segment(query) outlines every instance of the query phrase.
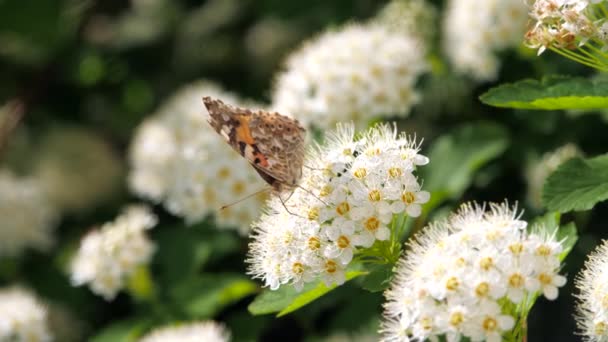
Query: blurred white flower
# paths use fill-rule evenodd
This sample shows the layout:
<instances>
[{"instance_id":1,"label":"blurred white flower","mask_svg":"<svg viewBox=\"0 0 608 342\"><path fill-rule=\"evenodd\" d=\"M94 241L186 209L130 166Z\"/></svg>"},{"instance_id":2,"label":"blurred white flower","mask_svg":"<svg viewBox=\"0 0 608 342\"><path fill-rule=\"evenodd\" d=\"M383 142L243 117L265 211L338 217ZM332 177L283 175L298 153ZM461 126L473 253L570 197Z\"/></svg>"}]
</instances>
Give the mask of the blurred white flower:
<instances>
[{"instance_id":1,"label":"blurred white flower","mask_svg":"<svg viewBox=\"0 0 608 342\"><path fill-rule=\"evenodd\" d=\"M541 159L529 164L529 165L526 169L526 180L528 184L528 201L537 208L542 208L542 192L544 184L547 178L552 173L563 163L577 156L582 156L582 153L577 146L569 143L553 151L544 154Z\"/></svg>"},{"instance_id":2,"label":"blurred white flower","mask_svg":"<svg viewBox=\"0 0 608 342\"><path fill-rule=\"evenodd\" d=\"M406 214L414 217L420 214L419 205L429 200L429 193L421 190L416 178L413 173L418 166L428 164L428 158L419 154L419 144L413 139L387 125L377 125L357 139L352 125L339 125L337 130L328 134L326 145L313 148L305 162L301 184L288 198L282 199L274 197L269 201L269 210L254 226L254 234L249 253L250 273L255 278L260 278L273 290L284 284L291 284L297 289L301 289L304 284L320 278L327 284L342 284L345 280L345 269L358 251L369 248L376 241L388 240L391 236L390 223L394 214Z\"/></svg>"},{"instance_id":3,"label":"blurred white flower","mask_svg":"<svg viewBox=\"0 0 608 342\"><path fill-rule=\"evenodd\" d=\"M604 240L589 256L582 271L578 274L575 280L575 285L578 290L575 316L579 332L583 337L584 341L602 342L608 340L608 240Z\"/></svg>"},{"instance_id":4,"label":"blurred white flower","mask_svg":"<svg viewBox=\"0 0 608 342\"><path fill-rule=\"evenodd\" d=\"M139 342L226 342L230 341L230 332L221 324L211 321L204 321L200 322L190 323L186 324L162 327L154 330L140 339Z\"/></svg>"},{"instance_id":5,"label":"blurred white flower","mask_svg":"<svg viewBox=\"0 0 608 342\"><path fill-rule=\"evenodd\" d=\"M50 247L54 240L54 230L58 217L57 212L49 200L39 182L27 178L18 178L7 170L0 170L0 226L0 256L18 256L26 247L44 251Z\"/></svg>"},{"instance_id":6,"label":"blurred white flower","mask_svg":"<svg viewBox=\"0 0 608 342\"><path fill-rule=\"evenodd\" d=\"M183 88L174 95L153 115L144 121L136 133L130 151L131 169L129 179L131 189L138 195L164 204L169 211L191 223L199 221L209 215L215 214L219 227L236 228L244 235L248 232L250 223L258 217L265 198L261 195L223 210L219 208L261 189L266 186L251 166L220 137L213 130L207 122L208 113L202 102L202 96L211 96L235 105L251 106L231 94L208 82L200 81Z\"/></svg>"},{"instance_id":7,"label":"blurred white flower","mask_svg":"<svg viewBox=\"0 0 608 342\"><path fill-rule=\"evenodd\" d=\"M79 250L72 260L71 267L71 282L76 286L88 284L92 291L108 300L112 300L123 287L128 279L139 267L148 263L155 249L154 245L145 232L157 224L157 218L146 206L133 205L126 208L123 213L114 220L88 233L81 242Z\"/></svg>"},{"instance_id":8,"label":"blurred white flower","mask_svg":"<svg viewBox=\"0 0 608 342\"><path fill-rule=\"evenodd\" d=\"M20 287L12 287L0 289L0 341L31 342L42 342L54 340L48 325L48 316L47 311L43 304L34 294L27 290Z\"/></svg>"},{"instance_id":9,"label":"blurred white flower","mask_svg":"<svg viewBox=\"0 0 608 342\"><path fill-rule=\"evenodd\" d=\"M380 10L378 14L372 19L374 23L385 25L390 29L401 33L418 37L421 49L428 49L428 45L432 43L436 33L437 11L433 4L427 0L392 0Z\"/></svg>"},{"instance_id":10,"label":"blurred white flower","mask_svg":"<svg viewBox=\"0 0 608 342\"><path fill-rule=\"evenodd\" d=\"M322 129L329 129L339 122L354 121L357 127L366 127L370 121L384 115L407 116L412 106L418 101L418 95L414 88L418 78L427 68L424 58L424 51L417 37L392 30L383 25L370 24L366 26L360 25L349 25L337 31L329 31L307 42L288 58L284 71L277 76L272 97L274 110L292 115L307 126L315 126Z\"/></svg>"},{"instance_id":11,"label":"blurred white flower","mask_svg":"<svg viewBox=\"0 0 608 342\"><path fill-rule=\"evenodd\" d=\"M34 166L33 176L38 179L52 202L58 209L71 212L92 209L110 198L120 190L122 171L121 161L116 154L107 143L94 133L83 129L71 126L56 126L43 136L39 144Z\"/></svg>"},{"instance_id":12,"label":"blurred white flower","mask_svg":"<svg viewBox=\"0 0 608 342\"><path fill-rule=\"evenodd\" d=\"M558 288L565 284L566 278L558 274L560 267L559 256L563 248L554 235L526 232L527 223L519 219L516 209L511 209L506 202L502 204L489 204L490 211L475 204L466 204L447 220L431 224L415 237L408 250L400 261L392 286L384 293L387 299L382 327L383 341L403 341L432 339L444 334L448 341L457 341L464 337L473 340L500 341L503 334L510 331L519 317L514 317L515 313L500 306L507 301L520 306L532 293L541 292L550 301L557 297Z\"/></svg>"},{"instance_id":13,"label":"blurred white flower","mask_svg":"<svg viewBox=\"0 0 608 342\"><path fill-rule=\"evenodd\" d=\"M490 81L496 79L500 66L500 62L496 54L501 50L519 46L522 41L522 37L526 29L526 23L528 19L526 3L522 0L449 0L445 14L443 25L444 37L443 45L444 51L455 70L459 73L469 75L473 78L480 81Z\"/></svg>"}]
</instances>

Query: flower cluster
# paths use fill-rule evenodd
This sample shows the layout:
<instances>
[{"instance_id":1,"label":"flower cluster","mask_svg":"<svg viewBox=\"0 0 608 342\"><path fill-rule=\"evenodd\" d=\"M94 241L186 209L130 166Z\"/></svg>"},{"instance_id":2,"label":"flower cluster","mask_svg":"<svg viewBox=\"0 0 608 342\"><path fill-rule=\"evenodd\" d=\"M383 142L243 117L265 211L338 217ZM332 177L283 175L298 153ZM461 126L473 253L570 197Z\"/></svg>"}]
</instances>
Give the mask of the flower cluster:
<instances>
[{"instance_id":1,"label":"flower cluster","mask_svg":"<svg viewBox=\"0 0 608 342\"><path fill-rule=\"evenodd\" d=\"M444 50L450 62L458 73L470 75L478 81L494 80L497 76L500 65L496 52L511 47L518 46L521 42L521 38L524 33L527 19L527 7L523 0L449 0L443 24L444 38Z\"/></svg>"},{"instance_id":2,"label":"flower cluster","mask_svg":"<svg viewBox=\"0 0 608 342\"><path fill-rule=\"evenodd\" d=\"M600 342L608 340L608 241L604 241L600 246L595 249L589 256L582 271L577 276L575 280L575 284L579 292L577 295L576 315L579 331L586 341Z\"/></svg>"},{"instance_id":3,"label":"flower cluster","mask_svg":"<svg viewBox=\"0 0 608 342\"><path fill-rule=\"evenodd\" d=\"M131 147L130 155L132 168L129 179L131 189L140 196L163 203L171 213L185 218L188 223L197 222L211 214L215 214L219 226L237 228L245 235L248 231L250 223L256 218L263 204L264 196L259 196L250 200L244 205L236 205L220 211L221 206L235 201L262 188L264 185L252 167L219 136L213 130L207 122L208 114L202 102L202 96L212 96L233 104L244 103L234 96L207 82L197 82L180 90L161 107L158 112L142 123L136 134Z\"/></svg>"},{"instance_id":4,"label":"flower cluster","mask_svg":"<svg viewBox=\"0 0 608 342\"><path fill-rule=\"evenodd\" d=\"M262 278L271 289L276 289L283 284L291 284L298 290L306 283L320 278L327 284L344 282L344 271L358 251L369 248L377 241L385 241L391 238L390 224L395 214L405 214L415 217L421 214L421 204L429 200L430 194L422 189L413 173L417 166L427 164L429 159L419 153L419 146L416 141L403 134L397 134L397 130L387 125L378 125L356 139L353 125L338 126L337 131L327 134L327 145L314 147L306 160L301 186L284 199L275 197L270 200L268 212L255 224L254 239L250 246L250 273L256 278Z\"/></svg>"},{"instance_id":5,"label":"flower cluster","mask_svg":"<svg viewBox=\"0 0 608 342\"><path fill-rule=\"evenodd\" d=\"M37 341L42 342L51 341L53 337L48 325L48 316L47 311L41 301L29 291L18 287L0 289L0 341Z\"/></svg>"},{"instance_id":6,"label":"flower cluster","mask_svg":"<svg viewBox=\"0 0 608 342\"><path fill-rule=\"evenodd\" d=\"M200 341L211 342L226 342L230 341L230 332L221 324L211 321L204 321L180 325L163 327L155 330L140 339L139 342L196 342Z\"/></svg>"},{"instance_id":7,"label":"flower cluster","mask_svg":"<svg viewBox=\"0 0 608 342\"><path fill-rule=\"evenodd\" d=\"M525 36L526 45L532 48L538 48L538 55L548 48L554 48L568 50L573 50L588 43L596 43L603 47L608 41L608 24L601 17L605 17L606 9L600 0L570 0L566 1L550 0L537 0L530 4L529 13L531 20L531 25Z\"/></svg>"},{"instance_id":8,"label":"flower cluster","mask_svg":"<svg viewBox=\"0 0 608 342\"><path fill-rule=\"evenodd\" d=\"M474 341L500 341L503 334L511 329L520 314L525 317L525 313L505 311L504 303L512 303L524 308L527 298L538 291L543 293L546 298L552 300L558 296L558 288L565 284L566 278L558 274L560 267L559 257L563 246L550 234L526 231L527 223L519 219L517 212L505 204L490 204L490 210L486 211L484 206L466 204L448 220L432 224L421 232L410 245L410 249L399 263L395 278L390 289L386 291L385 318L382 329L383 341L408 341L412 339L421 341L443 335L450 341L458 341L462 336Z\"/></svg>"},{"instance_id":9,"label":"flower cluster","mask_svg":"<svg viewBox=\"0 0 608 342\"><path fill-rule=\"evenodd\" d=\"M358 127L365 127L369 121L382 115L393 115L406 116L412 107L418 100L418 95L414 89L415 83L420 74L426 70L427 66L424 60L424 53L416 36L392 30L383 25L371 24L366 26L358 25L349 25L337 31L329 31L306 43L289 57L286 64L286 70L277 77L272 98L274 108L281 113L290 113L307 126L313 125L322 129L330 129L335 123L354 121Z\"/></svg>"},{"instance_id":10,"label":"flower cluster","mask_svg":"<svg viewBox=\"0 0 608 342\"><path fill-rule=\"evenodd\" d=\"M379 13L371 20L375 23L386 26L395 31L410 35L417 36L420 46L417 48L427 49L429 44L433 41L436 33L437 11L433 4L426 0L392 0L379 11Z\"/></svg>"},{"instance_id":11,"label":"flower cluster","mask_svg":"<svg viewBox=\"0 0 608 342\"><path fill-rule=\"evenodd\" d=\"M122 289L125 283L138 267L148 263L154 251L155 247L146 234L146 230L156 226L157 218L147 207L134 205L126 208L124 212L113 221L105 224L99 229L91 231L83 238L80 247L71 264L71 274L72 282L76 287L87 283L92 291L102 296L107 300L113 299L118 291Z\"/></svg>"},{"instance_id":12,"label":"flower cluster","mask_svg":"<svg viewBox=\"0 0 608 342\"><path fill-rule=\"evenodd\" d=\"M543 155L541 159L526 169L526 179L528 183L528 199L531 204L538 208L542 207L541 196L542 198L542 190L547 177L559 167L563 163L575 157L583 155L576 145L571 144L567 144L559 148Z\"/></svg>"},{"instance_id":13,"label":"flower cluster","mask_svg":"<svg viewBox=\"0 0 608 342\"><path fill-rule=\"evenodd\" d=\"M20 179L7 170L0 170L0 223L0 256L16 256L28 247L40 250L44 250L51 246L54 240L53 231L58 218L56 209L50 202L39 182L29 179Z\"/></svg>"}]
</instances>

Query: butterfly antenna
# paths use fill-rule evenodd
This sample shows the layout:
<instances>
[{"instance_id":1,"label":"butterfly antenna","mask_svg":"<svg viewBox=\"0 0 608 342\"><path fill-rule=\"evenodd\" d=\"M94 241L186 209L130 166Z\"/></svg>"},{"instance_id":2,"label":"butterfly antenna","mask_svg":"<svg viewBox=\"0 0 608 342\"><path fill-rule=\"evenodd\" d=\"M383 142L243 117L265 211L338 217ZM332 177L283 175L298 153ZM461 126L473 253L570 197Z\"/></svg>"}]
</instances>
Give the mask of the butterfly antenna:
<instances>
[{"instance_id":1,"label":"butterfly antenna","mask_svg":"<svg viewBox=\"0 0 608 342\"><path fill-rule=\"evenodd\" d=\"M222 210L223 210L234 205L246 200L252 197L261 193L267 192L268 191L272 189L268 187L264 187L264 188L257 191L237 200L236 201L226 205L224 205L219 209Z\"/></svg>"},{"instance_id":2,"label":"butterfly antenna","mask_svg":"<svg viewBox=\"0 0 608 342\"><path fill-rule=\"evenodd\" d=\"M295 216L302 218L306 218L302 216L294 213L289 210L285 202L280 195L277 195L277 196L280 200L283 206L288 213L294 216Z\"/></svg>"},{"instance_id":3,"label":"butterfly antenna","mask_svg":"<svg viewBox=\"0 0 608 342\"><path fill-rule=\"evenodd\" d=\"M317 196L312 192L309 190L305 188L300 185L298 185L296 186L309 194L314 197L321 202L326 206L328 205L327 203Z\"/></svg>"}]
</instances>

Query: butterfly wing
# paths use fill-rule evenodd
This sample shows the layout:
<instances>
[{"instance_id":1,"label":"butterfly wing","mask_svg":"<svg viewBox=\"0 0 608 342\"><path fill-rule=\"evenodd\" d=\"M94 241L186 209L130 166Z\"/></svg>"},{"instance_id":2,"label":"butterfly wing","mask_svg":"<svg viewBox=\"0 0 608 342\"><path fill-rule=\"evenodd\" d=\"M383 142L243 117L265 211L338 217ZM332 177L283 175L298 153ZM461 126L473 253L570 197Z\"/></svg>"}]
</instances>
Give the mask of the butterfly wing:
<instances>
[{"instance_id":1,"label":"butterfly wing","mask_svg":"<svg viewBox=\"0 0 608 342\"><path fill-rule=\"evenodd\" d=\"M209 113L209 123L234 149L250 162L265 181L277 189L282 185L295 186L301 176L304 153L304 140L305 130L299 125L298 121L280 114L235 107L225 104L220 100L204 96L203 101Z\"/></svg>"}]
</instances>

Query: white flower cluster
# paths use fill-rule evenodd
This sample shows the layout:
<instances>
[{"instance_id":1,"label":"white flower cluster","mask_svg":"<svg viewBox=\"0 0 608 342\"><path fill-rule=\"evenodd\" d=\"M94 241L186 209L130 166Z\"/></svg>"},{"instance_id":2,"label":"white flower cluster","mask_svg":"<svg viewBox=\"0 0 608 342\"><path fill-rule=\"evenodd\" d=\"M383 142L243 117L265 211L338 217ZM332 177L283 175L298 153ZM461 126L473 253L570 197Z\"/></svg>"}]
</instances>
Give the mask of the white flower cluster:
<instances>
[{"instance_id":1,"label":"white flower cluster","mask_svg":"<svg viewBox=\"0 0 608 342\"><path fill-rule=\"evenodd\" d=\"M265 196L261 195L242 205L235 205L223 210L219 208L263 188L264 184L251 166L220 137L213 130L207 122L208 114L202 102L202 96L216 97L236 106L241 102L233 95L208 82L197 82L181 89L151 117L142 123L135 136L130 153L132 170L129 177L130 187L136 194L163 203L171 213L185 218L187 222L192 223L199 221L211 214L215 214L220 227L238 228L242 234L246 234L252 221L259 215Z\"/></svg>"},{"instance_id":2,"label":"white flower cluster","mask_svg":"<svg viewBox=\"0 0 608 342\"><path fill-rule=\"evenodd\" d=\"M391 30L383 25L349 25L337 31L329 31L306 43L288 58L285 70L277 77L272 98L274 109L282 113L290 113L307 126L313 125L322 129L329 129L339 122L354 121L357 127L366 127L370 120L386 115L406 116L418 99L414 86L419 75L427 69L423 50L415 37Z\"/></svg>"},{"instance_id":3,"label":"white flower cluster","mask_svg":"<svg viewBox=\"0 0 608 342\"><path fill-rule=\"evenodd\" d=\"M585 263L584 269L578 274L575 280L575 284L579 292L576 295L577 299L576 308L576 316L579 332L583 337L585 341L602 342L608 340L608 241L605 241L591 253Z\"/></svg>"},{"instance_id":4,"label":"white flower cluster","mask_svg":"<svg viewBox=\"0 0 608 342\"><path fill-rule=\"evenodd\" d=\"M531 204L538 208L542 207L542 190L547 177L559 167L563 163L577 156L582 156L582 153L575 144L567 144L553 151L544 154L541 159L526 169L526 179L528 183L528 199Z\"/></svg>"},{"instance_id":5,"label":"white flower cluster","mask_svg":"<svg viewBox=\"0 0 608 342\"><path fill-rule=\"evenodd\" d=\"M606 13L606 8L601 4L602 0L534 0L530 5L529 14L532 20L530 29L525 33L526 45L532 48L538 48L538 55L550 47L569 49L574 49L596 38L604 46L608 41L608 22L596 17L596 13ZM598 4L599 8L595 8L594 4Z\"/></svg>"},{"instance_id":6,"label":"white flower cluster","mask_svg":"<svg viewBox=\"0 0 608 342\"><path fill-rule=\"evenodd\" d=\"M29 179L20 179L7 170L0 170L0 256L18 256L25 248L32 248L40 250L44 250L51 246L54 240L53 231L58 218L57 212L50 202L39 182Z\"/></svg>"},{"instance_id":7,"label":"white flower cluster","mask_svg":"<svg viewBox=\"0 0 608 342\"><path fill-rule=\"evenodd\" d=\"M301 185L286 199L272 198L269 202L269 210L255 225L254 240L250 245L250 274L265 281L265 285L274 290L283 284L291 284L297 289L301 289L304 283L320 278L327 284L335 283L339 285L344 282L344 271L358 250L369 248L378 240L387 240L391 235L389 225L394 215L402 213L415 217L421 214L421 204L429 200L430 194L422 189L413 173L417 166L427 164L429 159L419 153L419 145L412 139L403 134L398 135L397 130L387 125L378 125L356 139L353 125L338 126L338 130L327 135L327 145L313 148L306 162Z\"/></svg>"},{"instance_id":8,"label":"white flower cluster","mask_svg":"<svg viewBox=\"0 0 608 342\"><path fill-rule=\"evenodd\" d=\"M423 230L410 245L410 249L400 261L392 287L386 291L385 320L382 327L383 341L420 341L443 335L450 341L458 341L463 337L476 341L501 341L502 334L509 331L514 325L516 317L512 313L501 310L501 303L524 304L528 297L540 290L550 301L558 297L558 288L565 284L566 278L558 274L560 267L559 257L563 246L550 234L526 232L527 223L519 219L516 210L505 204L490 204L490 210L475 204L466 204L454 215L447 220L433 224Z\"/></svg>"},{"instance_id":9,"label":"white flower cluster","mask_svg":"<svg viewBox=\"0 0 608 342\"><path fill-rule=\"evenodd\" d=\"M500 61L496 55L498 51L508 48L518 46L521 42L526 27L527 15L527 7L523 0L449 0L443 24L444 38L444 50L450 62L457 72L468 75L479 81L494 80L497 76L500 65Z\"/></svg>"},{"instance_id":10,"label":"white flower cluster","mask_svg":"<svg viewBox=\"0 0 608 342\"><path fill-rule=\"evenodd\" d=\"M158 218L145 206L133 205L126 208L124 212L113 221L105 224L99 229L93 230L86 235L81 242L80 247L71 264L71 280L76 287L87 283L92 291L108 300L112 300L123 287L129 276L135 272L138 267L148 263L155 249L153 242L146 236L146 231L156 225Z\"/></svg>"},{"instance_id":11,"label":"white flower cluster","mask_svg":"<svg viewBox=\"0 0 608 342\"><path fill-rule=\"evenodd\" d=\"M53 337L48 325L48 316L47 311L41 301L29 291L19 287L8 288L0 289L0 341L28 342L33 341L42 342L51 341Z\"/></svg>"},{"instance_id":12,"label":"white flower cluster","mask_svg":"<svg viewBox=\"0 0 608 342\"><path fill-rule=\"evenodd\" d=\"M213 321L204 321L180 325L163 327L154 330L140 339L139 342L222 342L226 342L230 341L230 332L222 325Z\"/></svg>"},{"instance_id":13,"label":"white flower cluster","mask_svg":"<svg viewBox=\"0 0 608 342\"><path fill-rule=\"evenodd\" d=\"M419 40L420 48L427 49L427 45L432 43L436 33L437 11L433 4L427 0L392 0L380 10L378 14L373 18L373 22L386 26L394 31L416 36Z\"/></svg>"}]
</instances>

